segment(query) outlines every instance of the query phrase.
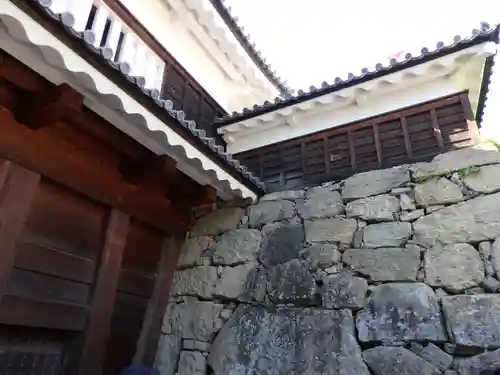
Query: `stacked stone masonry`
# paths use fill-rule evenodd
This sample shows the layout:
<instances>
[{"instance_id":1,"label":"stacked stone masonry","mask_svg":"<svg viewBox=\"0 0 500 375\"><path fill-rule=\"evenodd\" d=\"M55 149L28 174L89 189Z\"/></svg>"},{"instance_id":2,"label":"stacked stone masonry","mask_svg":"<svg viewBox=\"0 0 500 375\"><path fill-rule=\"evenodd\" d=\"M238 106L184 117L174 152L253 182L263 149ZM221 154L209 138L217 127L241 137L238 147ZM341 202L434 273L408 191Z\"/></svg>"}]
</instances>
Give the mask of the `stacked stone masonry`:
<instances>
[{"instance_id":1,"label":"stacked stone masonry","mask_svg":"<svg viewBox=\"0 0 500 375\"><path fill-rule=\"evenodd\" d=\"M493 146L486 144L439 155L433 161L357 174L344 180L298 191L284 191L264 196L257 204L246 207L224 207L198 219L186 242L172 284L170 302L164 320L156 364L162 375L296 375L477 375L482 370L500 366L500 152Z\"/></svg>"}]
</instances>

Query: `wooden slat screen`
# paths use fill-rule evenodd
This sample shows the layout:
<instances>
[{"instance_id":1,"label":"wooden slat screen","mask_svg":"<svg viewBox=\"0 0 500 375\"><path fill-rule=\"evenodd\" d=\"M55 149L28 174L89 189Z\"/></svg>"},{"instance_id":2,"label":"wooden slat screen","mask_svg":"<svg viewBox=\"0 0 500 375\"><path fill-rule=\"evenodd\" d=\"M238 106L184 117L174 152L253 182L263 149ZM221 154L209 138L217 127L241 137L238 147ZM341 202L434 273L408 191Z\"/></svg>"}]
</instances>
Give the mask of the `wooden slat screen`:
<instances>
[{"instance_id":1,"label":"wooden slat screen","mask_svg":"<svg viewBox=\"0 0 500 375\"><path fill-rule=\"evenodd\" d=\"M460 93L455 95L358 122L344 125L321 132L241 153L237 155L242 164L261 177L271 191L291 189L318 184L326 181L339 180L360 172L420 161L426 161L438 154L452 149L466 147L475 143L475 122L468 118L468 100L464 100L467 94Z\"/></svg>"}]
</instances>

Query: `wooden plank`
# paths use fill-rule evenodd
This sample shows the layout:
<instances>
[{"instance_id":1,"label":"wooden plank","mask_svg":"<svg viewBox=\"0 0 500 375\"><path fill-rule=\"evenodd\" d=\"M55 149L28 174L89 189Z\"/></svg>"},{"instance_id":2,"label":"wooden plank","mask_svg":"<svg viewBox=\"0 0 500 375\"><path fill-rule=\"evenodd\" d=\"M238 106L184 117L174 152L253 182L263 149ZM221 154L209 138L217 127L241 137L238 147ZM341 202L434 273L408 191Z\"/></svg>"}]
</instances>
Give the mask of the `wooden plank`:
<instances>
[{"instance_id":1,"label":"wooden plank","mask_svg":"<svg viewBox=\"0 0 500 375\"><path fill-rule=\"evenodd\" d=\"M405 143L405 147L407 155L410 158L414 157L413 156L411 144L406 117L405 116L401 116L400 121Z\"/></svg>"},{"instance_id":2,"label":"wooden plank","mask_svg":"<svg viewBox=\"0 0 500 375\"><path fill-rule=\"evenodd\" d=\"M354 144L353 135L351 131L349 131L347 132L348 138L349 150L351 166L351 169L354 170L356 169L356 157L354 148Z\"/></svg>"},{"instance_id":3,"label":"wooden plank","mask_svg":"<svg viewBox=\"0 0 500 375\"><path fill-rule=\"evenodd\" d=\"M470 134L472 141L476 144L480 142L480 140L478 128L470 102L468 95L468 93L461 93L460 98L461 104L463 108L467 124Z\"/></svg>"},{"instance_id":4,"label":"wooden plank","mask_svg":"<svg viewBox=\"0 0 500 375\"><path fill-rule=\"evenodd\" d=\"M323 139L324 156L325 170L325 177L330 175L330 162L331 162L330 158L331 156L329 151L328 142L328 137L325 136Z\"/></svg>"},{"instance_id":5,"label":"wooden plank","mask_svg":"<svg viewBox=\"0 0 500 375\"><path fill-rule=\"evenodd\" d=\"M158 274L153 293L149 301L148 307L144 318L140 336L138 341L136 353L134 357L134 363L141 363L147 366L153 365L161 332L161 325L168 301L171 282L184 241L184 236L166 238L162 251L161 258L158 265Z\"/></svg>"},{"instance_id":6,"label":"wooden plank","mask_svg":"<svg viewBox=\"0 0 500 375\"><path fill-rule=\"evenodd\" d=\"M6 295L2 301L0 312L0 324L27 326L62 330L77 331L83 331L88 313L88 309L84 306L50 301L41 301Z\"/></svg>"},{"instance_id":7,"label":"wooden plank","mask_svg":"<svg viewBox=\"0 0 500 375\"><path fill-rule=\"evenodd\" d=\"M40 179L40 175L22 167L0 158L0 267L0 303L4 294L5 288L10 277L15 257L16 242L19 236L22 232L26 223L32 202Z\"/></svg>"},{"instance_id":8,"label":"wooden plank","mask_svg":"<svg viewBox=\"0 0 500 375\"><path fill-rule=\"evenodd\" d=\"M433 131L437 141L440 148L444 148L444 143L437 116L435 108L432 108L430 111Z\"/></svg>"},{"instance_id":9,"label":"wooden plank","mask_svg":"<svg viewBox=\"0 0 500 375\"><path fill-rule=\"evenodd\" d=\"M378 163L379 166L382 166L383 162L383 157L379 131L378 124L374 124L373 127L374 140L376 151Z\"/></svg>"},{"instance_id":10,"label":"wooden plank","mask_svg":"<svg viewBox=\"0 0 500 375\"><path fill-rule=\"evenodd\" d=\"M110 326L120 273L123 254L125 248L130 218L125 214L115 209L112 209L101 258L101 262L96 280L92 303L91 312L85 336L81 359L78 370L79 375L97 375L101 374L104 357L109 334Z\"/></svg>"}]
</instances>

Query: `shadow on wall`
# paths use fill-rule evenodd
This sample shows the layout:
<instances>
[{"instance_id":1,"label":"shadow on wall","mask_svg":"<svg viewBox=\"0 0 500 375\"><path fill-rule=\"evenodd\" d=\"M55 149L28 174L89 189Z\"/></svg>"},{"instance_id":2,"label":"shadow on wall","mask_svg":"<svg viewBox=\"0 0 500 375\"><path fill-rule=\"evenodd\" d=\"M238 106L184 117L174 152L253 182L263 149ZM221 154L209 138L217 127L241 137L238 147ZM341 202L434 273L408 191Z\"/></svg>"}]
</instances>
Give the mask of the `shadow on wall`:
<instances>
[{"instance_id":1,"label":"shadow on wall","mask_svg":"<svg viewBox=\"0 0 500 375\"><path fill-rule=\"evenodd\" d=\"M162 375L244 375L250 373L272 375L299 374L418 375L477 375L500 367L500 208L500 151L490 143L437 155L431 162L360 173L343 180L305 189L270 193L253 206L223 207L199 219L191 231L179 260L171 291L171 301L164 319L156 366Z\"/></svg>"}]
</instances>

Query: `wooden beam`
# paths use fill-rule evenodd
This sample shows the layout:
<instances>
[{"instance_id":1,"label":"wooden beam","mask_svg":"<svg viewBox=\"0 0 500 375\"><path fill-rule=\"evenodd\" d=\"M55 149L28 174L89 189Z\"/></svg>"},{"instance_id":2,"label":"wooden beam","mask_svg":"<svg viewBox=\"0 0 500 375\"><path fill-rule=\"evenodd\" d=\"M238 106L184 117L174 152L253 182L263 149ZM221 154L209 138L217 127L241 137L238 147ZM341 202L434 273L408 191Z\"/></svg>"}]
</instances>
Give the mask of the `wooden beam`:
<instances>
[{"instance_id":1,"label":"wooden beam","mask_svg":"<svg viewBox=\"0 0 500 375\"><path fill-rule=\"evenodd\" d=\"M478 128L469 98L468 93L462 93L460 96L461 104L465 115L465 119L467 123L470 135L475 145L480 142L480 138Z\"/></svg>"},{"instance_id":2,"label":"wooden beam","mask_svg":"<svg viewBox=\"0 0 500 375\"><path fill-rule=\"evenodd\" d=\"M405 116L401 116L400 121L403 134L405 143L405 147L406 151L408 157L412 159L413 155L410 137L408 129L407 121Z\"/></svg>"},{"instance_id":3,"label":"wooden beam","mask_svg":"<svg viewBox=\"0 0 500 375\"><path fill-rule=\"evenodd\" d=\"M0 79L0 110L4 110L11 111L15 107L16 99L14 91L14 87L3 79L1 77Z\"/></svg>"},{"instance_id":4,"label":"wooden beam","mask_svg":"<svg viewBox=\"0 0 500 375\"><path fill-rule=\"evenodd\" d=\"M159 155L152 154L138 158L125 156L120 165L120 171L125 179L127 181L135 185L139 185L147 181L161 181L167 184L175 184L178 175L175 160L166 155Z\"/></svg>"},{"instance_id":5,"label":"wooden beam","mask_svg":"<svg viewBox=\"0 0 500 375\"><path fill-rule=\"evenodd\" d=\"M142 364L146 366L153 366L158 344L161 334L161 327L163 318L168 302L170 287L172 279L185 238L185 234L167 238L164 243L160 260L158 266L158 270L157 277L152 296L149 301L148 306L143 321L140 337L139 337L133 363Z\"/></svg>"},{"instance_id":6,"label":"wooden beam","mask_svg":"<svg viewBox=\"0 0 500 375\"><path fill-rule=\"evenodd\" d=\"M35 130L45 127L60 121L69 120L83 108L83 96L66 83L48 90L45 90L32 94L29 99L17 105L14 111L17 121Z\"/></svg>"},{"instance_id":7,"label":"wooden beam","mask_svg":"<svg viewBox=\"0 0 500 375\"><path fill-rule=\"evenodd\" d=\"M8 54L2 51L2 54L0 58L0 77L13 84L29 92L43 92L44 89L49 89L51 86L50 82L46 80Z\"/></svg>"},{"instance_id":8,"label":"wooden beam","mask_svg":"<svg viewBox=\"0 0 500 375\"><path fill-rule=\"evenodd\" d=\"M383 162L383 157L379 131L378 124L373 124L373 128L374 140L376 151L377 159L379 167L382 166Z\"/></svg>"},{"instance_id":9,"label":"wooden beam","mask_svg":"<svg viewBox=\"0 0 500 375\"><path fill-rule=\"evenodd\" d=\"M34 195L40 179L40 175L4 159L0 159L0 268L0 301L2 300L8 280L9 280L15 257L16 243L17 239L24 229L30 210Z\"/></svg>"},{"instance_id":10,"label":"wooden beam","mask_svg":"<svg viewBox=\"0 0 500 375\"><path fill-rule=\"evenodd\" d=\"M113 208L111 212L100 264L94 290L90 315L85 335L84 343L81 358L78 369L78 375L100 375L102 370L103 363L110 330L110 326L115 300L121 268L122 259L126 243L130 220L129 216Z\"/></svg>"}]
</instances>

